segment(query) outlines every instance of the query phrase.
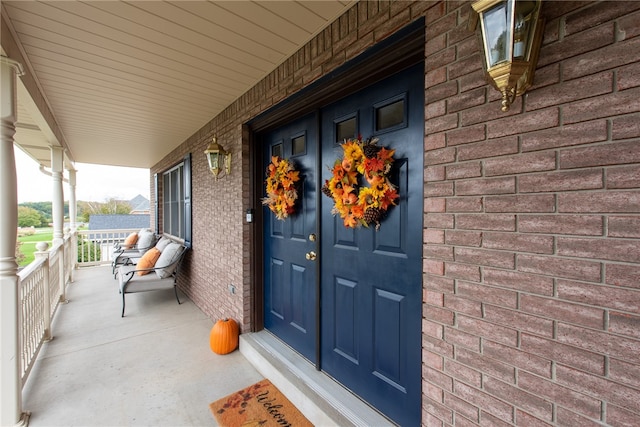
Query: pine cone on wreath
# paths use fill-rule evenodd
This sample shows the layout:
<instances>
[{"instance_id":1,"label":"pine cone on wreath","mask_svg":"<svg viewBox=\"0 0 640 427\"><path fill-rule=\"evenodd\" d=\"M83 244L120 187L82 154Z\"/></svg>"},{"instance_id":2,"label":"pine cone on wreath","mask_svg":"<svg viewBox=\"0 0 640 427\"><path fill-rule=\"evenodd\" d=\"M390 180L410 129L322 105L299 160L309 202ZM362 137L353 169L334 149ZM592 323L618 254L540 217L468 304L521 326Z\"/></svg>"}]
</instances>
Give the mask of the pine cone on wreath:
<instances>
[{"instance_id":1,"label":"pine cone on wreath","mask_svg":"<svg viewBox=\"0 0 640 427\"><path fill-rule=\"evenodd\" d=\"M331 191L326 183L325 183L321 188L322 193L327 196L331 198L333 197Z\"/></svg>"},{"instance_id":2,"label":"pine cone on wreath","mask_svg":"<svg viewBox=\"0 0 640 427\"><path fill-rule=\"evenodd\" d=\"M379 223L382 218L383 213L381 209L373 207L369 207L364 213L363 220L369 225L376 223L376 228L379 224Z\"/></svg>"},{"instance_id":3,"label":"pine cone on wreath","mask_svg":"<svg viewBox=\"0 0 640 427\"><path fill-rule=\"evenodd\" d=\"M363 145L363 152L366 158L375 158L380 150L381 150L381 147L377 146L376 143L377 139L373 139L375 140L367 140Z\"/></svg>"}]
</instances>

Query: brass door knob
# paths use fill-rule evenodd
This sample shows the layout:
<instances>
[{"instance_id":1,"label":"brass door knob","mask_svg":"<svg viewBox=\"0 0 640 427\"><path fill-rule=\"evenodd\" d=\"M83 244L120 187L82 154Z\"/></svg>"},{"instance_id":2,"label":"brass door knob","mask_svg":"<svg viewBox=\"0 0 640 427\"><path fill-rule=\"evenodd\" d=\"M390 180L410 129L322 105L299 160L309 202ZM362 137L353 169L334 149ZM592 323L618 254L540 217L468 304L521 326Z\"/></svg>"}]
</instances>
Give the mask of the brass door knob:
<instances>
[{"instance_id":1,"label":"brass door knob","mask_svg":"<svg viewBox=\"0 0 640 427\"><path fill-rule=\"evenodd\" d=\"M317 254L313 251L307 252L305 256L307 260L315 261L317 257Z\"/></svg>"}]
</instances>

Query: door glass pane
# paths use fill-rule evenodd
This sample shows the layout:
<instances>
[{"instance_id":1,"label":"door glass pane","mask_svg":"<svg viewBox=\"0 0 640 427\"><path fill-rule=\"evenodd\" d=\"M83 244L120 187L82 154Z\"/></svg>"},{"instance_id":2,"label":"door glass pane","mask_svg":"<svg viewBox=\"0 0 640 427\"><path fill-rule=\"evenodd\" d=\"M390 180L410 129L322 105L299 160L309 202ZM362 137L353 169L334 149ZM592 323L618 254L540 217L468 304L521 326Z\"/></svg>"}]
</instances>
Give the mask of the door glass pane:
<instances>
[{"instance_id":1,"label":"door glass pane","mask_svg":"<svg viewBox=\"0 0 640 427\"><path fill-rule=\"evenodd\" d=\"M405 116L404 99L392 103L378 108L376 108L376 131L380 131L402 124Z\"/></svg>"},{"instance_id":2,"label":"door glass pane","mask_svg":"<svg viewBox=\"0 0 640 427\"><path fill-rule=\"evenodd\" d=\"M292 139L292 155L297 155L304 154L306 151L306 145L305 141L306 139L304 135L300 136Z\"/></svg>"},{"instance_id":3,"label":"door glass pane","mask_svg":"<svg viewBox=\"0 0 640 427\"><path fill-rule=\"evenodd\" d=\"M284 144L280 143L273 146L272 145L271 153L272 157L278 157L283 158L283 145Z\"/></svg>"},{"instance_id":4,"label":"door glass pane","mask_svg":"<svg viewBox=\"0 0 640 427\"><path fill-rule=\"evenodd\" d=\"M346 120L336 123L336 141L341 144L345 139L352 138L356 138L356 119L357 118L353 117Z\"/></svg>"}]
</instances>

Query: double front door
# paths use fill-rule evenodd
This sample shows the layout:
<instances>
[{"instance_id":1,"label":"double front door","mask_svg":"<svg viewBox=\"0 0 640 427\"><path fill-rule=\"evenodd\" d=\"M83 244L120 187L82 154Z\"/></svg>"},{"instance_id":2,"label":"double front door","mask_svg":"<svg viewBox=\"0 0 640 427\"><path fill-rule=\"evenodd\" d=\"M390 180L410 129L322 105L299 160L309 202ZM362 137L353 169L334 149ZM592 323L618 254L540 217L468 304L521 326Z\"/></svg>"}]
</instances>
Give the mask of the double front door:
<instances>
[{"instance_id":1,"label":"double front door","mask_svg":"<svg viewBox=\"0 0 640 427\"><path fill-rule=\"evenodd\" d=\"M419 65L260 136L266 165L273 155L288 159L300 173L299 198L295 213L281 221L265 208L264 235L264 321L267 328L325 372L390 418L402 425L418 425L421 417L421 353L423 170L423 67ZM340 217L332 212L333 200L320 191L336 159L343 156L342 144L346 138L356 138L378 137L378 145L395 151L393 166L389 175L399 194L396 204L388 209L378 230L373 227L347 228Z\"/></svg>"}]
</instances>

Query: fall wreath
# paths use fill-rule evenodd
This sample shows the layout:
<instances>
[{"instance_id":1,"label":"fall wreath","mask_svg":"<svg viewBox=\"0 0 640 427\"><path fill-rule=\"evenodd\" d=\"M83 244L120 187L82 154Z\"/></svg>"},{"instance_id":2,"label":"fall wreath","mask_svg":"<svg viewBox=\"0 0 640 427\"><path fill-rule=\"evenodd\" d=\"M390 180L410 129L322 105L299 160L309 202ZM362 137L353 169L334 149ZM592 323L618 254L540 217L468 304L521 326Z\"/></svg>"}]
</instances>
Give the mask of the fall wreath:
<instances>
[{"instance_id":1,"label":"fall wreath","mask_svg":"<svg viewBox=\"0 0 640 427\"><path fill-rule=\"evenodd\" d=\"M344 153L342 158L338 158L331 169L332 177L326 181L322 188L323 193L333 199L334 203L332 213L339 216L343 219L345 227L353 228L375 224L377 230L380 226L380 222L389 207L396 204L395 200L399 197L397 190L390 182L389 177L395 151L376 145L378 138L364 140L360 137L356 139L348 139L341 145Z\"/></svg>"},{"instance_id":2,"label":"fall wreath","mask_svg":"<svg viewBox=\"0 0 640 427\"><path fill-rule=\"evenodd\" d=\"M298 198L298 192L296 183L301 179L299 173L288 160L274 156L271 161L266 170L266 197L262 199L262 204L268 206L269 209L274 212L277 219L283 220L295 212L295 205Z\"/></svg>"}]
</instances>

